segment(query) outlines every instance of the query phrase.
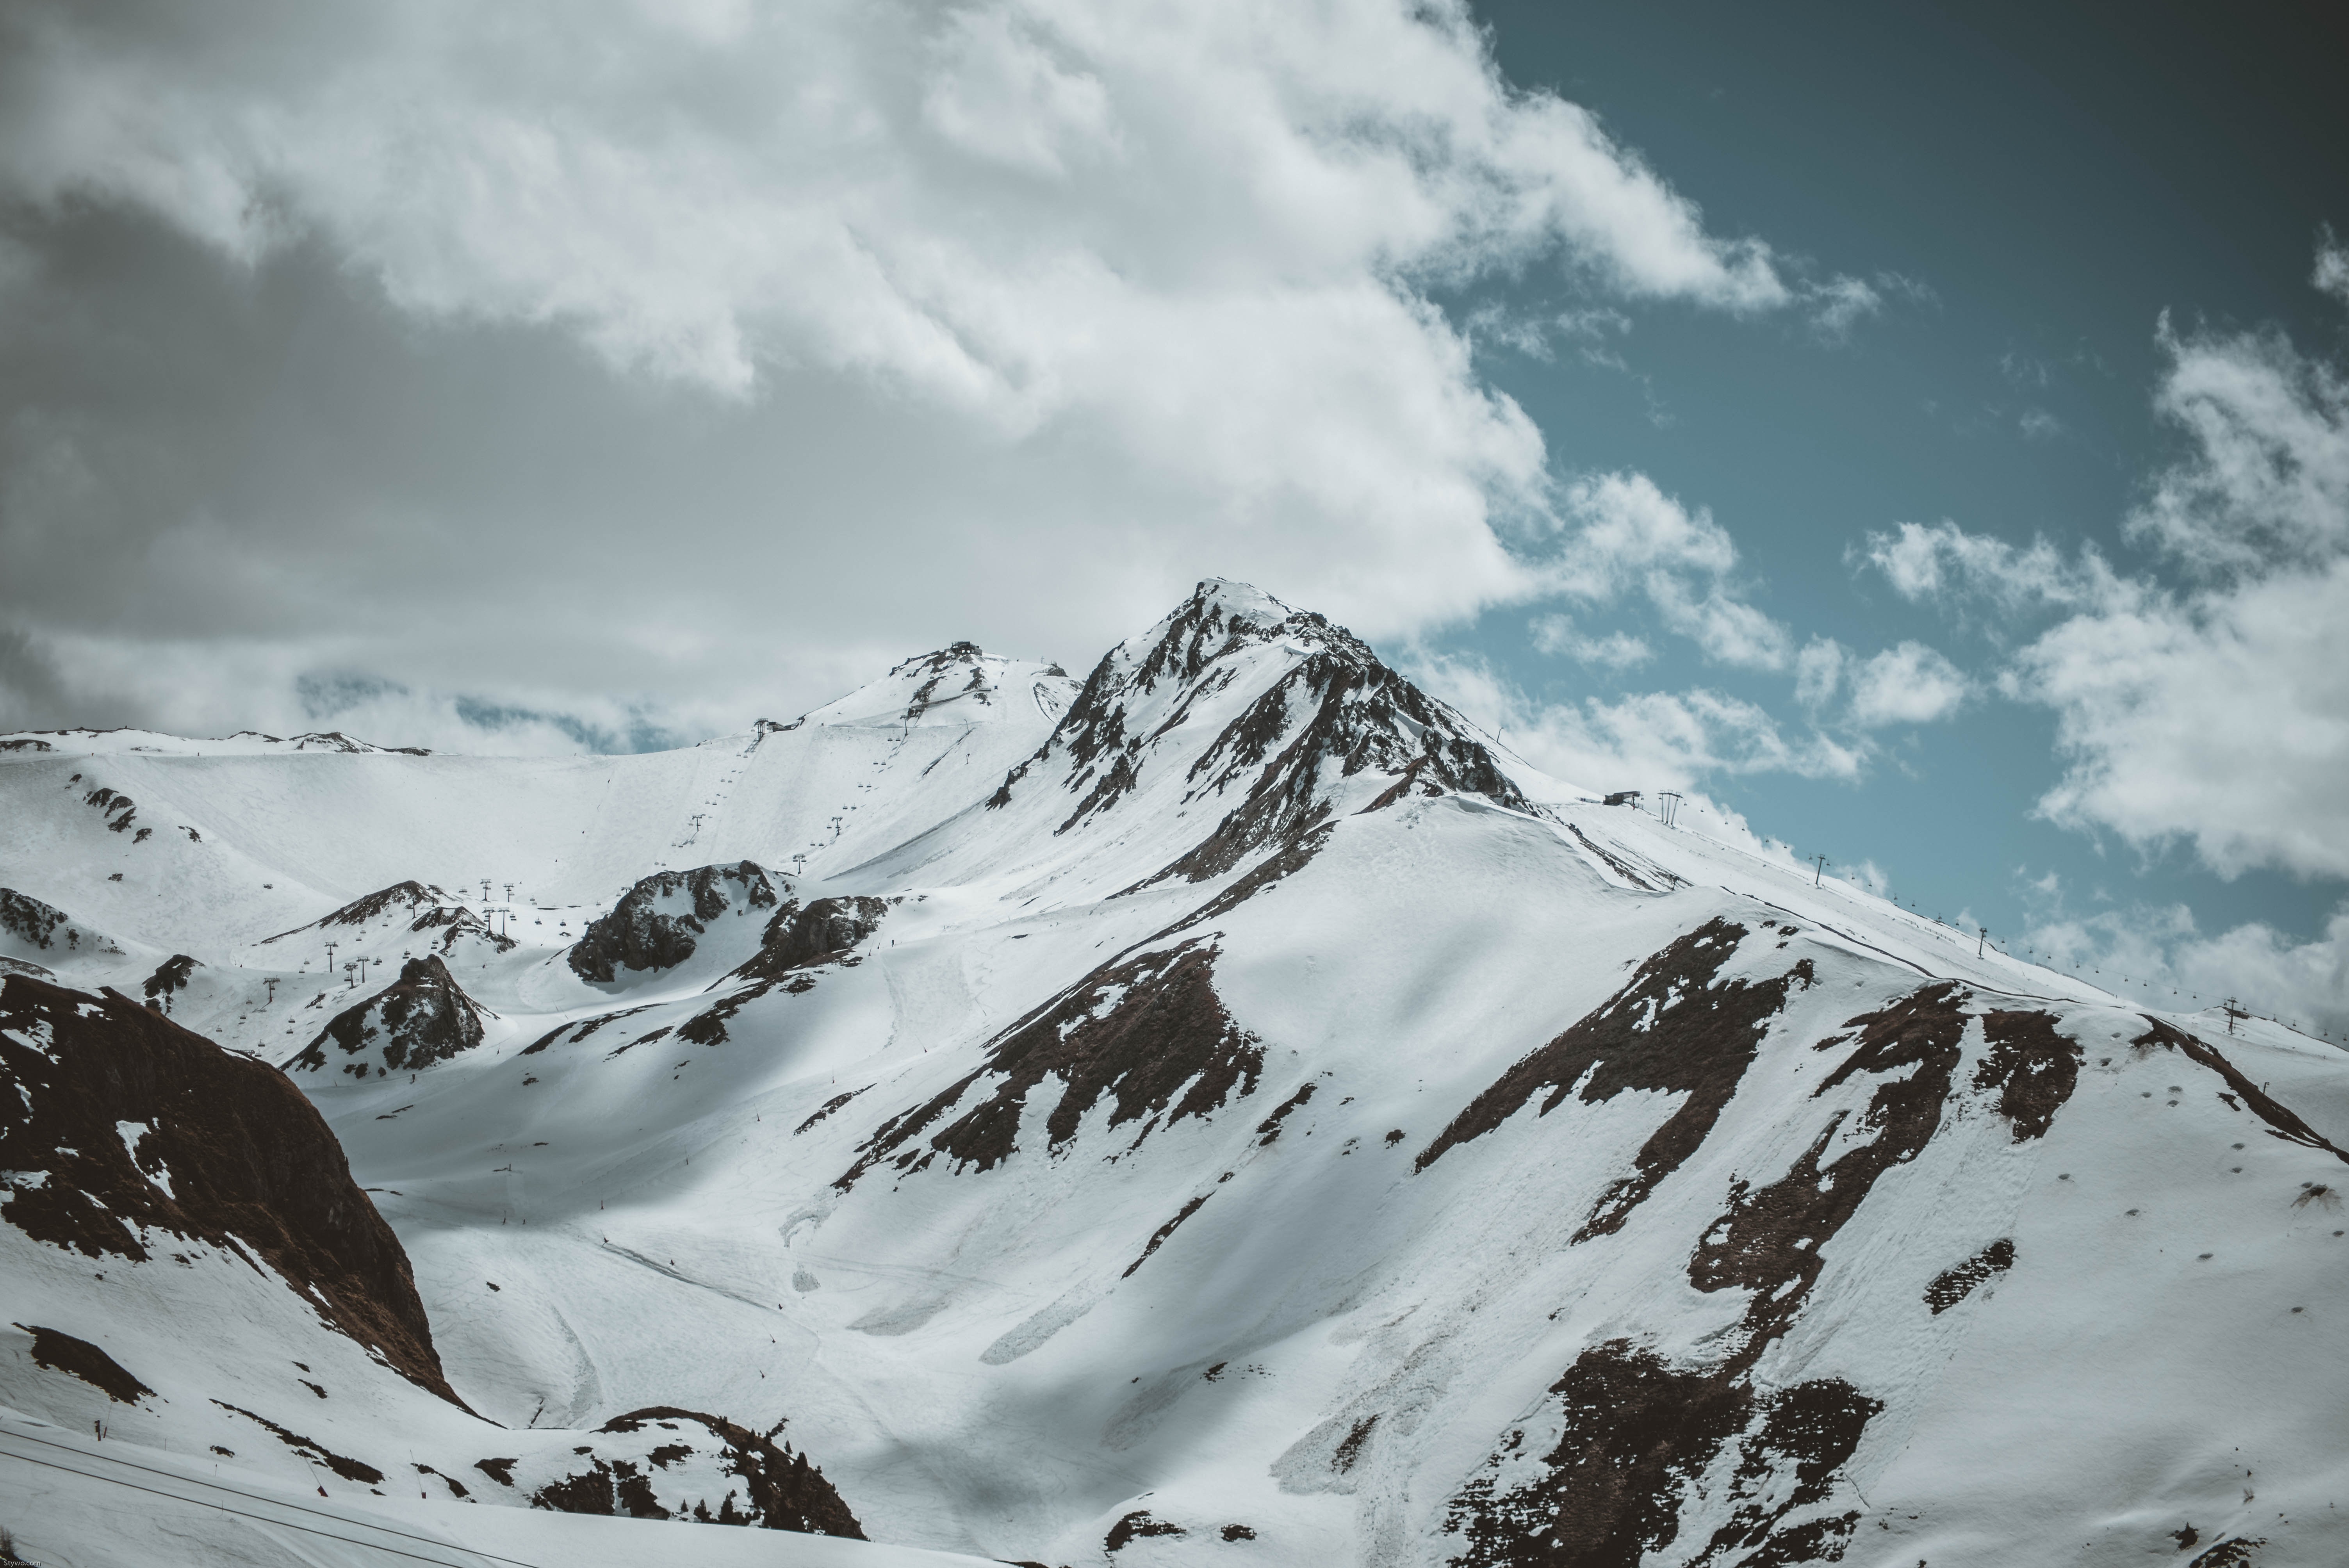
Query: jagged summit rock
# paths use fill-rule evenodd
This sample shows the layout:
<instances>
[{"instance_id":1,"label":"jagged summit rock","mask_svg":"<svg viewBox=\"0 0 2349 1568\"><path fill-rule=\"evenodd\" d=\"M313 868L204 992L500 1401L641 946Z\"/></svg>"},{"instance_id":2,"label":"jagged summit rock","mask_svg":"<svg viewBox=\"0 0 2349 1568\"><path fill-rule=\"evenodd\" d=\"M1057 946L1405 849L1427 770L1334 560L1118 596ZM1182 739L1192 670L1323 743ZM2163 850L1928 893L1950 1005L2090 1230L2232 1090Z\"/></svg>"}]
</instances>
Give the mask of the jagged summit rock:
<instances>
[{"instance_id":1,"label":"jagged summit rock","mask_svg":"<svg viewBox=\"0 0 2349 1568\"><path fill-rule=\"evenodd\" d=\"M1248 585L1211 578L1153 628L1105 655L1046 744L1008 776L988 804L998 810L1049 784L1063 796L1068 813L1052 830L1065 834L1143 794L1149 804L1121 816L1165 817L1195 808L1212 829L1156 872L1198 882L1230 872L1255 851L1297 847L1309 833L1340 815L1389 805L1408 791L1472 793L1513 810L1532 809L1471 725L1380 661L1367 645L1318 614L1298 611Z\"/></svg>"}]
</instances>

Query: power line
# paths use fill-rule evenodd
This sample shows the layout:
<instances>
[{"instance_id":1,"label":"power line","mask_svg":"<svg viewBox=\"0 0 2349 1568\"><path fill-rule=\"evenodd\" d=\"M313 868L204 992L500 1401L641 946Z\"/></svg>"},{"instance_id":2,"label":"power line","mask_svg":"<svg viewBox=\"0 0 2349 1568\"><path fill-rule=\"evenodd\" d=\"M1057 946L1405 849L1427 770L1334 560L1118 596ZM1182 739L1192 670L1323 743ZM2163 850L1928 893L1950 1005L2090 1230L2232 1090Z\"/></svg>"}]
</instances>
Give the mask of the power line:
<instances>
[{"instance_id":1,"label":"power line","mask_svg":"<svg viewBox=\"0 0 2349 1568\"><path fill-rule=\"evenodd\" d=\"M429 1557L378 1542L342 1536L308 1525L232 1508L222 1503L184 1497L113 1476L79 1470L35 1456L17 1454L0 1447L0 1455L108 1484L112 1484L197 1507L208 1507L231 1514L448 1568L465 1568L441 1559ZM186 1485L205 1487L266 1506L307 1513L351 1527L372 1531L522 1568L537 1568L534 1563L380 1525L347 1519L305 1505L247 1492L222 1482L177 1474L108 1456L102 1460ZM97 1458L76 1449L14 1430L0 1430L0 1436L46 1446L85 1459Z\"/></svg>"}]
</instances>

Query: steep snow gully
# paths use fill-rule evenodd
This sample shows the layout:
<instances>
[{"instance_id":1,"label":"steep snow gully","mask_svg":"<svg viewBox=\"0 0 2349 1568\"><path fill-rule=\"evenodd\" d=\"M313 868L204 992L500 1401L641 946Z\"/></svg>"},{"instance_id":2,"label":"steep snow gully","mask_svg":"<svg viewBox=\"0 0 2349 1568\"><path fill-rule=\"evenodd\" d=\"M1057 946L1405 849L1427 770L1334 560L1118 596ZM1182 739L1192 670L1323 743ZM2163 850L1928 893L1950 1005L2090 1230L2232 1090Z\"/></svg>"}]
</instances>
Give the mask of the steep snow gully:
<instances>
[{"instance_id":1,"label":"steep snow gully","mask_svg":"<svg viewBox=\"0 0 2349 1568\"><path fill-rule=\"evenodd\" d=\"M1674 826L1527 768L1322 618L1215 581L1079 679L957 643L794 722L665 755L559 759L421 756L333 738L191 739L116 731L0 737L0 1523L36 1563L905 1563L1587 1565L2335 1564L2349 1560L2349 1059L2273 1025L2144 1012L1792 865L1698 812Z\"/></svg>"}]
</instances>

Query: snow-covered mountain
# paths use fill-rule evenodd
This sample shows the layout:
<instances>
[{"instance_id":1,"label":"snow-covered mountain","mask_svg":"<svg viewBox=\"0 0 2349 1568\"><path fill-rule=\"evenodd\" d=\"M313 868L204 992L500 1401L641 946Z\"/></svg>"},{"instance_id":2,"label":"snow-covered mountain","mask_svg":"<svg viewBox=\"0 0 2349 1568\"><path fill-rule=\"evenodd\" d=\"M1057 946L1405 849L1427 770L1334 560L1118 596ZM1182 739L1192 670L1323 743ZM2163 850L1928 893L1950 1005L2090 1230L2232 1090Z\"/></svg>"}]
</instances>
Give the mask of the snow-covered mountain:
<instances>
[{"instance_id":1,"label":"snow-covered mountain","mask_svg":"<svg viewBox=\"0 0 2349 1568\"><path fill-rule=\"evenodd\" d=\"M2349 1059L2270 1023L2144 1011L1779 858L1700 810L1676 824L1531 769L1324 619L1214 581L1085 676L951 646L790 724L651 757L502 758L59 735L0 738L0 1055L25 1109L0 1109L9 1351L0 1358L1 1447L99 1469L132 1451L185 1491L213 1464L263 1511L302 1498L360 1532L388 1516L485 1551L721 1553L708 1532L581 1536L578 1522L501 1504L833 1529L830 1507L885 1546L805 1540L803 1561L889 1563L921 1547L1025 1563L1382 1564L2333 1564L2349 1556L2342 1449ZM321 1255L381 1232L364 1301L261 1237L293 1175L187 1210L188 1178L294 1138L314 1209L344 1159L354 1196L304 1244ZM78 1523L0 1456L0 1517L61 1562ZM111 1066L144 1049L225 1088L174 1097ZM150 1496L120 1528L194 1529Z\"/></svg>"}]
</instances>

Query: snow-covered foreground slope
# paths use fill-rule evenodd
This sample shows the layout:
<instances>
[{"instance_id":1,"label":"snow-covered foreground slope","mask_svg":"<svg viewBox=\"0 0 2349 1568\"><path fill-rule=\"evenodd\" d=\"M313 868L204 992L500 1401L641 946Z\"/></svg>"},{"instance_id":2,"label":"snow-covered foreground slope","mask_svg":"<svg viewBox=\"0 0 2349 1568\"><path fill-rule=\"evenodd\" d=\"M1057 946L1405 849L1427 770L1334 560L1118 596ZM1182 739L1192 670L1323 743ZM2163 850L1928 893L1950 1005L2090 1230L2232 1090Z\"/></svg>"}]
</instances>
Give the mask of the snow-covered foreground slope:
<instances>
[{"instance_id":1,"label":"snow-covered foreground slope","mask_svg":"<svg viewBox=\"0 0 2349 1568\"><path fill-rule=\"evenodd\" d=\"M1214 583L1078 682L958 645L792 725L657 757L560 760L104 748L63 735L0 754L0 882L26 900L0 955L167 1007L176 1022L294 1070L406 1250L447 1383L507 1454L651 1407L721 1414L755 1433L781 1418L874 1540L1032 1562L1360 1563L2334 1563L2349 1556L2344 1407L2349 1060L2273 1026L2147 1013L1765 855L1694 815L1676 830L1518 765L1321 620ZM248 1315L213 1355L148 1374L173 1335L225 1316L210 1274L153 1260L96 1268L23 1237L5 1289L98 1345L160 1396L108 1419L156 1453L206 1463L219 1399L312 1437L326 1408L267 1360L273 1328ZM367 1403L336 1428L334 1451L388 1473L472 1461L471 1419L342 1340ZM16 1352L0 1403L79 1431L107 1397ZM524 1498L488 1483L441 1512Z\"/></svg>"}]
</instances>

